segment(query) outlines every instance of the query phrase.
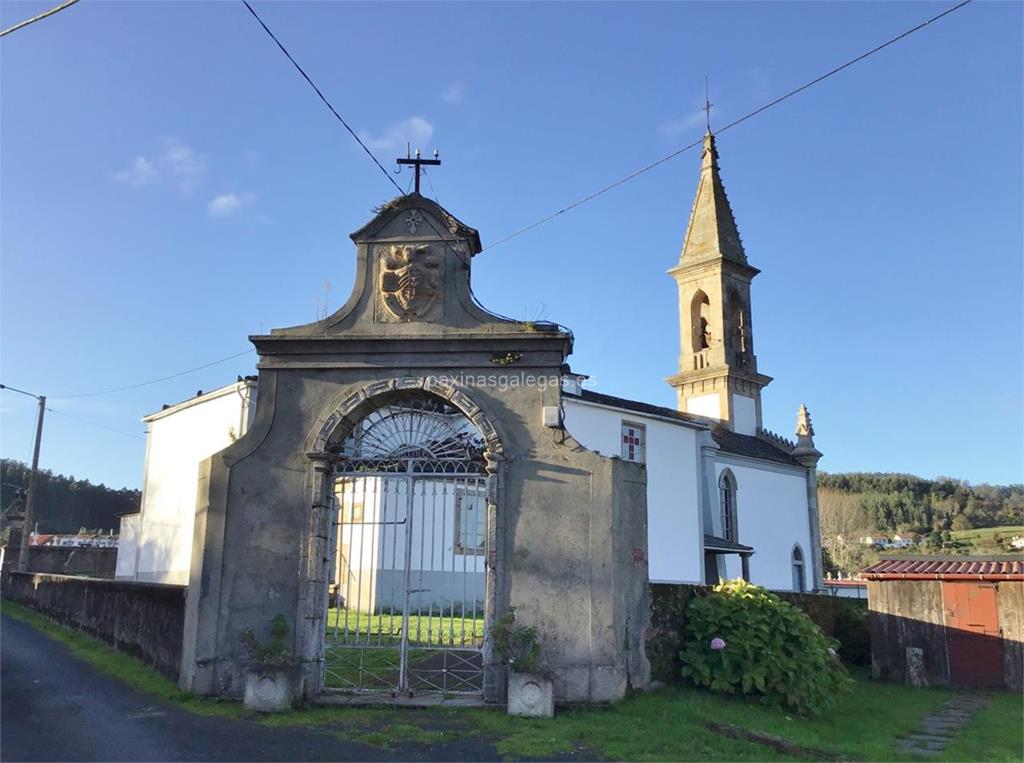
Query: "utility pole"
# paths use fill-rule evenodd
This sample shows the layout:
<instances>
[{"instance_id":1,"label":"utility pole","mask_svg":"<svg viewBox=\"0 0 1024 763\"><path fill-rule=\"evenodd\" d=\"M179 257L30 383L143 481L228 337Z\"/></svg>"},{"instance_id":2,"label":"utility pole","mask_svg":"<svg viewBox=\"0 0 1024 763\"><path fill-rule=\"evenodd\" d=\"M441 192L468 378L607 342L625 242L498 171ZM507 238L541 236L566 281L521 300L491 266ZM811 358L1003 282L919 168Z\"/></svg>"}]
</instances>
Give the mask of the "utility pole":
<instances>
[{"instance_id":1,"label":"utility pole","mask_svg":"<svg viewBox=\"0 0 1024 763\"><path fill-rule=\"evenodd\" d=\"M35 519L35 503L39 457L46 402L46 397L0 384L0 389L5 389L35 398L38 402L38 415L36 427L33 454L25 505L25 510L18 562L18 572L27 572L28 558L29 535L32 530Z\"/></svg>"},{"instance_id":2,"label":"utility pole","mask_svg":"<svg viewBox=\"0 0 1024 763\"><path fill-rule=\"evenodd\" d=\"M25 507L25 515L18 564L19 571L26 572L28 564L28 548L30 532L34 527L35 515L35 503L37 483L38 465L40 452L42 431L46 400L46 396L38 396L38 414L33 454Z\"/></svg>"},{"instance_id":3,"label":"utility pole","mask_svg":"<svg viewBox=\"0 0 1024 763\"><path fill-rule=\"evenodd\" d=\"M400 158L396 160L398 165L410 165L414 167L415 175L415 185L414 192L420 195L420 175L422 166L426 165L431 166L437 166L441 164L438 151L434 150L434 159L422 159L420 150L415 151L415 157L408 156L408 150L406 159Z\"/></svg>"}]
</instances>

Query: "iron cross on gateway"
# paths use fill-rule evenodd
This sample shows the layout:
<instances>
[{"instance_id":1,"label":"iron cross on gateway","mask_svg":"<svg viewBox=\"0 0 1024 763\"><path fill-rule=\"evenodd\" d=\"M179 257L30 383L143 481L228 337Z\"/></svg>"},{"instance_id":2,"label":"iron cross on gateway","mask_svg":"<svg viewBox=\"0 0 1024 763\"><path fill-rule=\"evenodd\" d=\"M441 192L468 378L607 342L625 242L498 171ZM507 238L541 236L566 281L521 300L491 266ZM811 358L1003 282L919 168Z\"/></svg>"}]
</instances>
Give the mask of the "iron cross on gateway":
<instances>
[{"instance_id":1,"label":"iron cross on gateway","mask_svg":"<svg viewBox=\"0 0 1024 763\"><path fill-rule=\"evenodd\" d=\"M406 158L399 158L396 160L398 165L410 165L414 166L415 178L414 190L416 194L420 194L420 179L421 169L423 165L434 166L439 166L441 163L438 152L435 148L433 155L433 159L425 159L421 158L421 151L417 149L414 157L410 157L408 153Z\"/></svg>"}]
</instances>

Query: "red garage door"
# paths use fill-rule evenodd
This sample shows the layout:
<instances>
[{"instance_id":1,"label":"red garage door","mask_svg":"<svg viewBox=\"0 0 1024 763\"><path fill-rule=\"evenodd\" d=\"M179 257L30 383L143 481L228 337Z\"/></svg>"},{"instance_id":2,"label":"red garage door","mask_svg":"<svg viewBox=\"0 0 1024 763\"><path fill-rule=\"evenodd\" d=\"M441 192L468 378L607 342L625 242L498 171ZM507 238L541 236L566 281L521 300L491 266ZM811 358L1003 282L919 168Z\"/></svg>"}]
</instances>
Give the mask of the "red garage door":
<instances>
[{"instance_id":1,"label":"red garage door","mask_svg":"<svg viewBox=\"0 0 1024 763\"><path fill-rule=\"evenodd\" d=\"M1003 663L1001 632L999 627L996 600L997 585L993 583L957 582L942 582L951 681L953 685L995 688L1003 687Z\"/></svg>"}]
</instances>

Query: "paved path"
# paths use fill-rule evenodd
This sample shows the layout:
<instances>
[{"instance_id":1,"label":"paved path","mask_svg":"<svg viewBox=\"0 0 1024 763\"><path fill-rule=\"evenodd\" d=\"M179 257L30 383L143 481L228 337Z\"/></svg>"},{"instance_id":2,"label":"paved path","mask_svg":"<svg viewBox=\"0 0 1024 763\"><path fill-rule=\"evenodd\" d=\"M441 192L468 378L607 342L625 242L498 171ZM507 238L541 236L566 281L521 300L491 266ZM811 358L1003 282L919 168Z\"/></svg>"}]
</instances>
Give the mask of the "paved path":
<instances>
[{"instance_id":1,"label":"paved path","mask_svg":"<svg viewBox=\"0 0 1024 763\"><path fill-rule=\"evenodd\" d=\"M492 745L477 736L436 745L403 743L387 750L343 739L343 728L270 728L254 722L194 715L172 705L160 702L94 670L91 666L73 657L67 647L49 639L25 623L3 616L0 626L0 761L260 761L501 760Z\"/></svg>"},{"instance_id":2,"label":"paved path","mask_svg":"<svg viewBox=\"0 0 1024 763\"><path fill-rule=\"evenodd\" d=\"M899 748L901 752L917 755L928 756L939 754L978 710L982 709L989 704L989 699L983 695L959 693L953 696L940 711L923 719L917 732L902 741Z\"/></svg>"}]
</instances>

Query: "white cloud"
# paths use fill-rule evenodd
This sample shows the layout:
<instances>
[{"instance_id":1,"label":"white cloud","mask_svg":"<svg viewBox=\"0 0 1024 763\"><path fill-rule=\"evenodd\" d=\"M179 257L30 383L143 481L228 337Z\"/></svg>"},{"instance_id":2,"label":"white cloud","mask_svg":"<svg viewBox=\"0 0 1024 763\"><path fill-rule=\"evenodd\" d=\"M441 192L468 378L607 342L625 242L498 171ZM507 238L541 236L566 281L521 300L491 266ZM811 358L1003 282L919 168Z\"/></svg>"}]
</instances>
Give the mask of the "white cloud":
<instances>
[{"instance_id":1,"label":"white cloud","mask_svg":"<svg viewBox=\"0 0 1024 763\"><path fill-rule=\"evenodd\" d=\"M223 218L233 216L245 206L252 203L255 199L255 195L248 193L237 194L233 192L229 192L218 196L209 201L207 207L209 216L213 218Z\"/></svg>"},{"instance_id":2,"label":"white cloud","mask_svg":"<svg viewBox=\"0 0 1024 763\"><path fill-rule=\"evenodd\" d=\"M701 93L693 98L691 110L681 117L662 123L658 128L659 132L666 137L675 138L685 134L693 133L696 127L704 128L707 119L705 109L705 94ZM713 123L721 124L722 110L712 102L711 116Z\"/></svg>"},{"instance_id":3,"label":"white cloud","mask_svg":"<svg viewBox=\"0 0 1024 763\"><path fill-rule=\"evenodd\" d=\"M454 105L458 105L462 103L465 95L466 87L464 83L460 82L453 82L443 91L441 97L444 102Z\"/></svg>"},{"instance_id":4,"label":"white cloud","mask_svg":"<svg viewBox=\"0 0 1024 763\"><path fill-rule=\"evenodd\" d=\"M167 169L177 180L179 189L186 194L193 192L203 181L206 171L206 160L191 148L174 138L167 138L164 142L164 148L160 156L161 165Z\"/></svg>"},{"instance_id":5,"label":"white cloud","mask_svg":"<svg viewBox=\"0 0 1024 763\"><path fill-rule=\"evenodd\" d=\"M375 135L365 132L360 133L360 138L370 150L379 151L385 151L404 150L408 143L414 152L418 147L426 153L428 149L427 143L433 134L433 126L423 118L418 116L413 116L388 126L380 135Z\"/></svg>"},{"instance_id":6,"label":"white cloud","mask_svg":"<svg viewBox=\"0 0 1024 763\"><path fill-rule=\"evenodd\" d=\"M115 181L125 183L135 189L155 182L159 179L159 172L152 162L143 156L139 156L125 169L111 175Z\"/></svg>"},{"instance_id":7,"label":"white cloud","mask_svg":"<svg viewBox=\"0 0 1024 763\"><path fill-rule=\"evenodd\" d=\"M703 108L699 108L689 114L678 119L669 121L659 125L659 132L668 137L676 137L686 133L691 132L694 127L705 124L705 114Z\"/></svg>"},{"instance_id":8,"label":"white cloud","mask_svg":"<svg viewBox=\"0 0 1024 763\"><path fill-rule=\"evenodd\" d=\"M137 156L127 168L111 175L114 180L136 188L157 183L168 177L174 180L182 193L189 195L202 184L206 174L207 166L206 159L175 138L165 138L163 142L163 148L155 157Z\"/></svg>"}]
</instances>

